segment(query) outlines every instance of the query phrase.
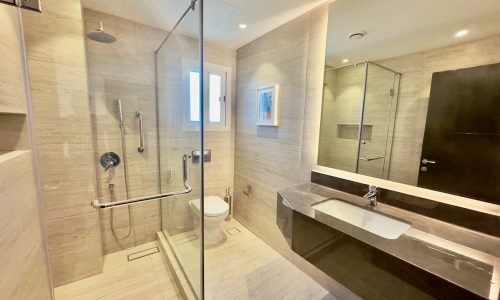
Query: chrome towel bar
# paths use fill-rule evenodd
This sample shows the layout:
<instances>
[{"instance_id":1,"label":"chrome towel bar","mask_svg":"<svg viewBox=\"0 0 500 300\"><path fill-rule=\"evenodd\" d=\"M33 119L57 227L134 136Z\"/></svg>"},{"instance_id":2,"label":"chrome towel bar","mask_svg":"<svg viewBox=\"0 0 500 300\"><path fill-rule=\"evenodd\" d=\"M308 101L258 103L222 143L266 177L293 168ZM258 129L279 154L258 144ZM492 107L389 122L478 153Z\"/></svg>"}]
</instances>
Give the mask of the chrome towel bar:
<instances>
[{"instance_id":1,"label":"chrome towel bar","mask_svg":"<svg viewBox=\"0 0 500 300\"><path fill-rule=\"evenodd\" d=\"M177 191L164 193L153 195L129 199L118 201L103 203L98 199L91 202L91 206L96 209L102 209L129 205L148 201L157 200L168 197L190 193L192 189L188 179L187 160L190 159L190 155L184 153L183 158L183 181L185 190L181 191Z\"/></svg>"},{"instance_id":2,"label":"chrome towel bar","mask_svg":"<svg viewBox=\"0 0 500 300\"><path fill-rule=\"evenodd\" d=\"M359 160L366 161L371 161L381 159L385 158L383 157L385 156L377 155L374 157L367 158L361 157L360 156Z\"/></svg>"}]
</instances>

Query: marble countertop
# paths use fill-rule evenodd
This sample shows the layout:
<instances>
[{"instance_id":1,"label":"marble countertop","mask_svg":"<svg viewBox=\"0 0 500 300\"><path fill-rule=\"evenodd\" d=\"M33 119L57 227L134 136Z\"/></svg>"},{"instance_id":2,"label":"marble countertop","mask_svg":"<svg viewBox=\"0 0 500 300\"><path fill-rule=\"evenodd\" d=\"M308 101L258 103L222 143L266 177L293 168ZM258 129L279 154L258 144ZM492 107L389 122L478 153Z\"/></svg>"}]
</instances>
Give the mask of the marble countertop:
<instances>
[{"instance_id":1,"label":"marble countertop","mask_svg":"<svg viewBox=\"0 0 500 300\"><path fill-rule=\"evenodd\" d=\"M466 289L485 298L492 299L497 299L499 294L500 280L500 239L464 228L380 203L374 208L367 209L411 223L411 228L398 238L393 240L386 239L316 210L311 206L330 199L338 199L362 207L366 207L367 203L364 198L312 183L306 183L299 185L282 189L278 192L283 197L283 204L303 214L372 246Z\"/></svg>"}]
</instances>

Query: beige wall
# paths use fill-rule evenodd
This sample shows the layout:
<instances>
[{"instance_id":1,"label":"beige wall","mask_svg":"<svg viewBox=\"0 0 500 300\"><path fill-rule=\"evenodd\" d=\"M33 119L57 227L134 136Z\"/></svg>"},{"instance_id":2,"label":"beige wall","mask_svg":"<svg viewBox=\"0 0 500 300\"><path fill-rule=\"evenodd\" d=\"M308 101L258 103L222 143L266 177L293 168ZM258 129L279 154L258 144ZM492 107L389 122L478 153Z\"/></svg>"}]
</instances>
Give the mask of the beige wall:
<instances>
[{"instance_id":1,"label":"beige wall","mask_svg":"<svg viewBox=\"0 0 500 300\"><path fill-rule=\"evenodd\" d=\"M51 299L52 295L47 258L46 246L42 228L43 224L40 217L40 203L36 193L34 171L29 141L26 102L29 97L25 93L26 86L24 52L21 32L19 8L0 4L0 64L0 141L0 208L0 266L2 266L2 277L0 281L0 294L3 299Z\"/></svg>"},{"instance_id":2,"label":"beige wall","mask_svg":"<svg viewBox=\"0 0 500 300\"><path fill-rule=\"evenodd\" d=\"M33 131L36 149L38 153L38 165L41 183L43 211L52 281L57 286L102 272L103 257L98 214L89 204L95 197L95 175L93 171L94 162L92 148L90 113L88 105L87 74L83 34L82 14L80 1L68 1L46 0L43 4L43 14L23 10L22 14L24 27L34 126Z\"/></svg>"},{"instance_id":3,"label":"beige wall","mask_svg":"<svg viewBox=\"0 0 500 300\"><path fill-rule=\"evenodd\" d=\"M158 145L157 141L154 52L167 32L114 16L86 9L84 13L85 32L95 31L99 21L103 21L106 31L112 33L117 39L115 43L105 44L86 39L86 45L92 125L93 129L95 166L97 178L97 192L102 201L115 201L159 193ZM130 207L132 228L129 236L122 240L115 238L111 230L111 214L113 213L113 221L115 232L119 237L126 237L129 230L128 206L100 211L101 226L104 252L106 254L155 240L155 235L160 229L160 203L155 201L136 205ZM101 155L107 152L115 152L121 157L120 165L105 172L99 161ZM126 155L122 152L119 122L118 99L122 101L124 119ZM143 112L144 128L144 152L139 153L137 149L139 145L139 129L136 114L137 110ZM128 196L125 187L124 167L128 171ZM114 184L114 194L112 198L109 185Z\"/></svg>"},{"instance_id":4,"label":"beige wall","mask_svg":"<svg viewBox=\"0 0 500 300\"><path fill-rule=\"evenodd\" d=\"M380 64L402 73L395 128L393 147L389 177L390 180L412 185L417 185L421 151L424 132L432 77L432 73L443 71L478 66L500 62L500 35L488 38L452 46L435 49L389 59L378 61Z\"/></svg>"},{"instance_id":5,"label":"beige wall","mask_svg":"<svg viewBox=\"0 0 500 300\"><path fill-rule=\"evenodd\" d=\"M190 154L194 150L199 150L200 145L199 131L187 131L183 128L184 110L183 102L186 95L182 91L182 58L198 60L198 40L177 34L173 34L160 50L158 56L159 83L158 107L159 111L161 183L162 192L184 189L182 181L182 169L181 158L184 153ZM205 163L205 196L215 195L223 198L226 187L233 188L234 156L234 120L229 131L205 131L205 149L211 149L212 153L211 161ZM162 206L162 219L163 229L171 234L192 229L192 215L189 205L189 201L200 197L200 164L194 164L188 161L190 182L193 188L193 192L187 195L170 198L163 201ZM205 42L204 49L204 62L229 67L232 72L232 91L231 95L235 96L236 80L236 51L225 47ZM234 108L234 98L232 102Z\"/></svg>"},{"instance_id":6,"label":"beige wall","mask_svg":"<svg viewBox=\"0 0 500 300\"><path fill-rule=\"evenodd\" d=\"M277 191L282 187L309 179L311 167L316 164L318 146L321 109L328 6L323 6L282 26L243 47L238 50L238 60L236 110L235 175L235 190L234 195L236 219L327 288L341 296L353 296L350 292L341 287L337 283L292 252L276 225L276 211ZM280 84L281 100L280 127L259 127L255 125L255 110L256 88L276 83ZM247 196L242 192L247 184L252 186L251 195Z\"/></svg>"}]
</instances>

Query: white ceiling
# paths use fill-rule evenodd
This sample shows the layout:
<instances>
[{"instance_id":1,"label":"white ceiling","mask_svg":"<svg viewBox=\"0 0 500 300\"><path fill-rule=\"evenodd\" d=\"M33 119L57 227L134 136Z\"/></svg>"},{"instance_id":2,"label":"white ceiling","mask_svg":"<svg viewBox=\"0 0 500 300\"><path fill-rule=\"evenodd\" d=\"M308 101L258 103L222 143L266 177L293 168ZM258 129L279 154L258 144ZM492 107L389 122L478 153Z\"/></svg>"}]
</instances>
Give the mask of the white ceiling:
<instances>
[{"instance_id":1,"label":"white ceiling","mask_svg":"<svg viewBox=\"0 0 500 300\"><path fill-rule=\"evenodd\" d=\"M474 40L500 33L500 0L382 0L378 1L368 0L337 0L330 8L328 35L327 58L327 65L337 66L342 64L341 60L345 58L349 59L351 63L355 61L374 60L392 57L445 46L470 40ZM367 34L361 40L349 40L348 35L358 31L363 31ZM470 34L460 39L456 38L454 34L461 29L468 29Z\"/></svg>"},{"instance_id":2,"label":"white ceiling","mask_svg":"<svg viewBox=\"0 0 500 300\"><path fill-rule=\"evenodd\" d=\"M232 48L238 48L325 2L330 0L204 0L205 14L205 39ZM190 4L191 0L83 0L84 7L114 15L147 25L167 30L171 29ZM198 19L196 13L190 13L178 29L179 33L191 36L198 36ZM237 28L240 23L248 24L248 28L244 30Z\"/></svg>"}]
</instances>

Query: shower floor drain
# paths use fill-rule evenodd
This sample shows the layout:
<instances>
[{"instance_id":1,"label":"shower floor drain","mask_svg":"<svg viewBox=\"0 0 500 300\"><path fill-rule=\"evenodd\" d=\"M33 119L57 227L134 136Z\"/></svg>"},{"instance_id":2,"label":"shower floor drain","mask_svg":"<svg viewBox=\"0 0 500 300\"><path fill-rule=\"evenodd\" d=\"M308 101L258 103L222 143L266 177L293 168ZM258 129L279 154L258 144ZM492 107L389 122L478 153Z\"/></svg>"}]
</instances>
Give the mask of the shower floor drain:
<instances>
[{"instance_id":1,"label":"shower floor drain","mask_svg":"<svg viewBox=\"0 0 500 300\"><path fill-rule=\"evenodd\" d=\"M140 258L154 254L159 252L159 251L158 247L155 247L147 249L137 252L127 255L128 261L132 261Z\"/></svg>"},{"instance_id":2,"label":"shower floor drain","mask_svg":"<svg viewBox=\"0 0 500 300\"><path fill-rule=\"evenodd\" d=\"M230 235L232 236L240 233L241 232L238 228L234 227L230 228L225 231Z\"/></svg>"}]
</instances>

